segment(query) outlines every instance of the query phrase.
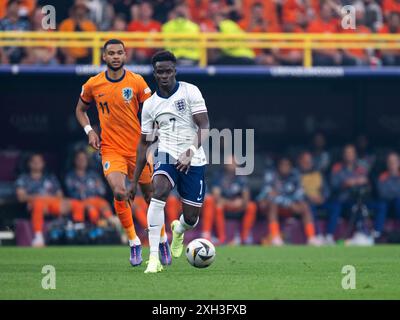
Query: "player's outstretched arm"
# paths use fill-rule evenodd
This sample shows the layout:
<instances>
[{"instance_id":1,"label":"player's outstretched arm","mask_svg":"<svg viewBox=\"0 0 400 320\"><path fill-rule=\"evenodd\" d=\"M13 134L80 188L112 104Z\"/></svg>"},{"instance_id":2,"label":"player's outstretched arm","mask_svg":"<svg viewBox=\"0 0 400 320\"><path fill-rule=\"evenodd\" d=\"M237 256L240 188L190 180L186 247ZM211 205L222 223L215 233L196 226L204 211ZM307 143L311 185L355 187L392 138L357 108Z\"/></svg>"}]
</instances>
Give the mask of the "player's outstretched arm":
<instances>
[{"instance_id":1,"label":"player's outstretched arm","mask_svg":"<svg viewBox=\"0 0 400 320\"><path fill-rule=\"evenodd\" d=\"M76 112L75 110L77 120L85 131L88 136L88 141L89 145L90 145L97 150L101 149L100 148L100 140L97 134L92 128L90 125L90 121L87 112L89 108L89 105L84 103L81 99L79 99L76 108Z\"/></svg>"},{"instance_id":2,"label":"player's outstretched arm","mask_svg":"<svg viewBox=\"0 0 400 320\"><path fill-rule=\"evenodd\" d=\"M210 128L208 114L207 112L203 112L198 114L193 115L193 119L194 123L198 126L198 129L196 137L193 142L190 148L180 155L176 166L178 170L182 172L186 172L189 170L192 157L194 156L195 150L201 147L204 142L205 142L209 135L209 126Z\"/></svg>"},{"instance_id":3,"label":"player's outstretched arm","mask_svg":"<svg viewBox=\"0 0 400 320\"><path fill-rule=\"evenodd\" d=\"M133 180L131 186L130 185L129 195L132 200L134 199L136 192L137 184L139 180L139 178L146 164L147 158L147 152L149 147L152 143L152 139L150 139L149 135L145 134L141 134L140 140L138 146L136 156L136 166L134 171Z\"/></svg>"}]
</instances>

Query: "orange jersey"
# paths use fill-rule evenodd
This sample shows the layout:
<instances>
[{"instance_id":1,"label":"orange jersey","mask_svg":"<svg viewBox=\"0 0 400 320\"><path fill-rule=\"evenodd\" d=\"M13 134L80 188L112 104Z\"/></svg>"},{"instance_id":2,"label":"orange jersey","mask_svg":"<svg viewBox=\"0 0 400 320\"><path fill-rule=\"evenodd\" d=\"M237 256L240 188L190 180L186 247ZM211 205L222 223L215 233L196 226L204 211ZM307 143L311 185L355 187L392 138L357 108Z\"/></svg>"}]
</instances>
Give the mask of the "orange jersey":
<instances>
[{"instance_id":1,"label":"orange jersey","mask_svg":"<svg viewBox=\"0 0 400 320\"><path fill-rule=\"evenodd\" d=\"M143 77L125 69L123 76L118 80L113 80L108 77L106 72L102 72L95 76L90 78L82 87L82 91L80 97L83 102L87 104L95 100L97 108L100 122L101 134L101 150L102 154L116 154L133 157L136 156L136 150L141 132L141 128L138 116L139 107L139 103L142 103L151 96L151 91Z\"/></svg>"}]
</instances>

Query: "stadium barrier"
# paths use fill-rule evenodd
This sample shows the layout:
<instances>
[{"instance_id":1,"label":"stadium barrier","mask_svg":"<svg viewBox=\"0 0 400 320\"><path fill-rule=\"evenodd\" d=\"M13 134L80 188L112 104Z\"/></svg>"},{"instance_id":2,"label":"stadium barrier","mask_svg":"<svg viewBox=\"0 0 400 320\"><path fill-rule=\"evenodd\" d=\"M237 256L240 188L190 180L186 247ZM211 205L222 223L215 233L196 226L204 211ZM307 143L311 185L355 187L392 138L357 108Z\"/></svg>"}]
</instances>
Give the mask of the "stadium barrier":
<instances>
[{"instance_id":1,"label":"stadium barrier","mask_svg":"<svg viewBox=\"0 0 400 320\"><path fill-rule=\"evenodd\" d=\"M218 66L196 67L186 67L178 66L177 69L180 75L218 77L218 76L231 77L244 76L274 78L340 78L363 77L400 77L400 67L366 67L362 66L358 67L293 67L279 66L275 67L255 66ZM106 66L86 65L61 65L53 66L31 65L0 65L0 75L75 75L80 76L93 75L106 70ZM154 69L149 65L126 65L127 69L145 76L151 76Z\"/></svg>"},{"instance_id":2,"label":"stadium barrier","mask_svg":"<svg viewBox=\"0 0 400 320\"><path fill-rule=\"evenodd\" d=\"M223 49L243 47L255 49L299 49L304 50L303 67L312 67L312 50L317 49L400 49L400 34L319 34L293 33L254 33L232 34L210 33L188 34L174 34L130 32L31 32L9 31L11 32L0 32L0 47L14 46L19 47L32 47L43 46L92 48L92 65L101 65L101 48L104 42L111 38L118 38L124 41L127 48L191 48L200 50L199 66L205 68L208 64L207 49Z\"/></svg>"}]
</instances>

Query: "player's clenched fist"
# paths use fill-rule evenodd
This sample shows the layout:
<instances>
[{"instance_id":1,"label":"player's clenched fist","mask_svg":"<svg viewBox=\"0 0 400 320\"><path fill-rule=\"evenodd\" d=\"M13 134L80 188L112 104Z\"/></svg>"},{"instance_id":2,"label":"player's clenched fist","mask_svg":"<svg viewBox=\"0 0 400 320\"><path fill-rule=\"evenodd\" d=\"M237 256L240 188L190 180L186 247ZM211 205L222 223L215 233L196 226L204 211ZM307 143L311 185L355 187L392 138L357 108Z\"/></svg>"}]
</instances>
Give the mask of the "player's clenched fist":
<instances>
[{"instance_id":1,"label":"player's clenched fist","mask_svg":"<svg viewBox=\"0 0 400 320\"><path fill-rule=\"evenodd\" d=\"M91 130L88 134L88 141L89 145L93 147L94 149L99 150L100 148L100 141L99 137L94 130Z\"/></svg>"},{"instance_id":2,"label":"player's clenched fist","mask_svg":"<svg viewBox=\"0 0 400 320\"><path fill-rule=\"evenodd\" d=\"M177 163L176 166L179 171L187 173L190 167L190 165L194 152L190 149L188 149L188 150L180 155Z\"/></svg>"},{"instance_id":3,"label":"player's clenched fist","mask_svg":"<svg viewBox=\"0 0 400 320\"><path fill-rule=\"evenodd\" d=\"M137 183L133 182L135 183L132 183L128 190L128 194L129 198L133 201L135 198L135 197L137 190Z\"/></svg>"}]
</instances>

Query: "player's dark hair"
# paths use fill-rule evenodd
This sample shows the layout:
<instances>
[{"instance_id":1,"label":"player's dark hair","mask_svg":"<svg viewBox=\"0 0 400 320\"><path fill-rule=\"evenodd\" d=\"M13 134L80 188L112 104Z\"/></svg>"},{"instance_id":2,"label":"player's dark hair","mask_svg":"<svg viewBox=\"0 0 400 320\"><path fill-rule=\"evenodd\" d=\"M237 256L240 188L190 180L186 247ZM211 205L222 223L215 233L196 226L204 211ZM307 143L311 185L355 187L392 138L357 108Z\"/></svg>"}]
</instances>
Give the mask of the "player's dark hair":
<instances>
[{"instance_id":1,"label":"player's dark hair","mask_svg":"<svg viewBox=\"0 0 400 320\"><path fill-rule=\"evenodd\" d=\"M125 50L125 46L123 42L124 41L122 41L118 39L111 39L107 41L106 41L103 47L103 51L106 51L107 46L113 44L121 44Z\"/></svg>"},{"instance_id":2,"label":"player's dark hair","mask_svg":"<svg viewBox=\"0 0 400 320\"><path fill-rule=\"evenodd\" d=\"M170 61L176 64L176 60L177 61L175 56L172 52L165 50L161 50L163 51L159 51L152 56L151 62L153 66L154 67L157 62L166 61Z\"/></svg>"}]
</instances>

